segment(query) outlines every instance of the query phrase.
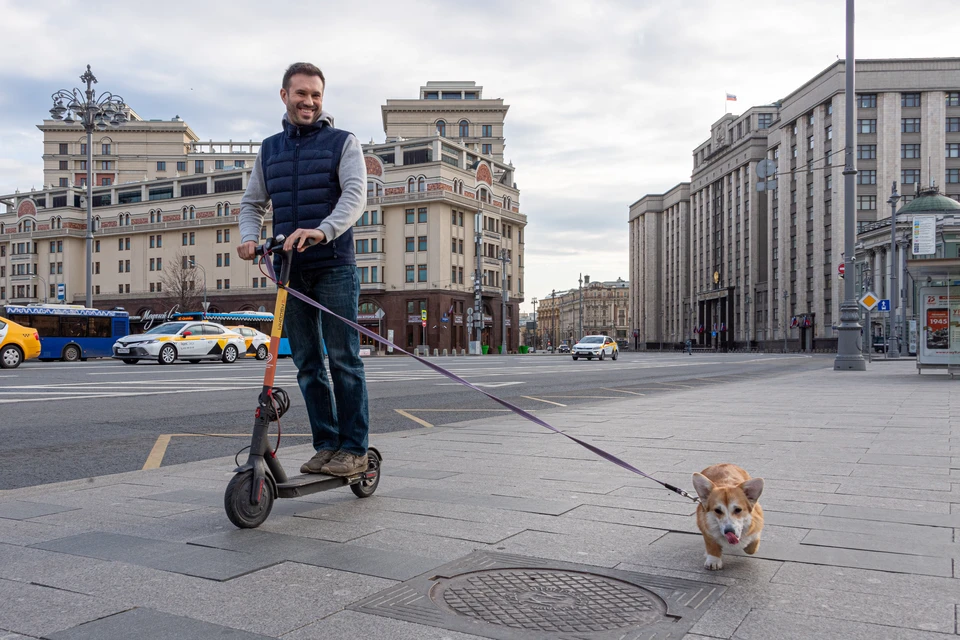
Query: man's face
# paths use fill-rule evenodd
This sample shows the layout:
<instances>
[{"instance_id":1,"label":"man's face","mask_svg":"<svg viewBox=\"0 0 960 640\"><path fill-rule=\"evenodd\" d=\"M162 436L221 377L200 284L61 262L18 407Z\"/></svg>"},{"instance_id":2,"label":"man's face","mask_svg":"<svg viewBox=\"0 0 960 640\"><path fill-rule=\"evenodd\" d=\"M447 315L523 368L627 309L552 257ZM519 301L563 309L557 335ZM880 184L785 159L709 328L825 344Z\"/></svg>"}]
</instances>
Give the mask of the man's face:
<instances>
[{"instance_id":1,"label":"man's face","mask_svg":"<svg viewBox=\"0 0 960 640\"><path fill-rule=\"evenodd\" d=\"M289 89L281 88L281 98L286 106L289 120L293 124L298 126L314 124L320 116L322 107L322 98L324 87L322 80L317 76L300 74L296 74L290 77Z\"/></svg>"}]
</instances>

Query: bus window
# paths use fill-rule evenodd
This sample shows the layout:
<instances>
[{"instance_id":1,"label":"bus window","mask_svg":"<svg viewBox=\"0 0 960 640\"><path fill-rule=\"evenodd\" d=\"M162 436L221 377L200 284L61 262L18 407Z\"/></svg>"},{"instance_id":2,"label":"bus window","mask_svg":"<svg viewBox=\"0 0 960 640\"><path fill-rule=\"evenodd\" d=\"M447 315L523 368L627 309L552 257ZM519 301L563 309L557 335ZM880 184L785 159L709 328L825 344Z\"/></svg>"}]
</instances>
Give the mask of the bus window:
<instances>
[{"instance_id":1,"label":"bus window","mask_svg":"<svg viewBox=\"0 0 960 640\"><path fill-rule=\"evenodd\" d=\"M112 331L111 318L107 317L90 317L89 322L88 332L89 337L104 338L110 338L112 335Z\"/></svg>"},{"instance_id":2,"label":"bus window","mask_svg":"<svg viewBox=\"0 0 960 640\"><path fill-rule=\"evenodd\" d=\"M60 336L68 338L78 338L87 337L88 327L88 318L73 316L61 316Z\"/></svg>"}]
</instances>

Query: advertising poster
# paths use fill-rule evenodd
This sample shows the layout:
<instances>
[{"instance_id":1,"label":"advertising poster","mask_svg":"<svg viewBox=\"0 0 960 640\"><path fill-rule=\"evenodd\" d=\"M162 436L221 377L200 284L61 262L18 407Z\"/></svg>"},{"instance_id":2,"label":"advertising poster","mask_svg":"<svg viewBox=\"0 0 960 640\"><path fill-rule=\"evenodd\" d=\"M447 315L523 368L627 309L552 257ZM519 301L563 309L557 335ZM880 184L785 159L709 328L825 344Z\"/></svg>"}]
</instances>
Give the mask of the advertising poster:
<instances>
[{"instance_id":1,"label":"advertising poster","mask_svg":"<svg viewBox=\"0 0 960 640\"><path fill-rule=\"evenodd\" d=\"M920 290L921 311L920 318L921 322L918 359L919 365L952 366L960 365L960 291L952 291L947 287L925 287Z\"/></svg>"},{"instance_id":2,"label":"advertising poster","mask_svg":"<svg viewBox=\"0 0 960 640\"><path fill-rule=\"evenodd\" d=\"M928 308L926 318L926 347L931 350L940 349L946 349L949 345L949 309L945 308Z\"/></svg>"}]
</instances>

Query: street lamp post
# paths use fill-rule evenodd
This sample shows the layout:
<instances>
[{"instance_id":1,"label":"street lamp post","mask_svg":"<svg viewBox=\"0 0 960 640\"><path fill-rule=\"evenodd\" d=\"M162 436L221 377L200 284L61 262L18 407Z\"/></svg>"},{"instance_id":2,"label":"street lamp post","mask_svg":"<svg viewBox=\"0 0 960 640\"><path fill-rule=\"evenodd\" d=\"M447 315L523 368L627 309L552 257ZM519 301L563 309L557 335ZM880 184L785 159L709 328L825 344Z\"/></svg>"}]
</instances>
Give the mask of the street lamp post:
<instances>
[{"instance_id":1,"label":"street lamp post","mask_svg":"<svg viewBox=\"0 0 960 640\"><path fill-rule=\"evenodd\" d=\"M866 360L870 362L873 345L873 336L870 309L865 309L864 318L864 324L862 344L862 352L866 354ZM861 275L861 292L865 294L869 289L872 276L872 272L867 263L864 263Z\"/></svg>"},{"instance_id":2,"label":"street lamp post","mask_svg":"<svg viewBox=\"0 0 960 640\"><path fill-rule=\"evenodd\" d=\"M55 120L61 120L66 124L80 123L86 133L86 146L87 150L86 207L87 226L86 239L86 284L85 307L92 308L92 259L93 239L92 216L93 161L92 134L94 130L101 131L106 130L109 126L118 127L129 119L129 110L122 97L106 92L97 97L91 86L98 81L91 71L89 64L86 72L80 76L81 81L86 83L86 89L59 90L52 95L53 106L50 110L51 117Z\"/></svg>"},{"instance_id":3,"label":"street lamp post","mask_svg":"<svg viewBox=\"0 0 960 640\"><path fill-rule=\"evenodd\" d=\"M853 274L855 268L856 204L856 192L855 177L857 172L854 163L855 141L855 99L854 14L854 0L846 0L846 40L844 101L845 105L845 163L843 172L844 180L844 245L845 273ZM865 371L866 364L857 346L860 331L858 306L855 296L854 278L848 278L844 280L843 299L840 305L840 319L837 354L834 365L834 370Z\"/></svg>"},{"instance_id":4,"label":"street lamp post","mask_svg":"<svg viewBox=\"0 0 960 640\"><path fill-rule=\"evenodd\" d=\"M506 327L507 323L507 303L509 295L507 287L507 280L506 267L511 261L507 256L507 249L500 249L499 255L499 259L501 263L501 277L502 321L501 344L501 355L507 355Z\"/></svg>"},{"instance_id":5,"label":"street lamp post","mask_svg":"<svg viewBox=\"0 0 960 640\"><path fill-rule=\"evenodd\" d=\"M583 336L583 276L581 272L579 282L579 301L578 305L579 315L579 322L578 326L579 336L581 339Z\"/></svg>"},{"instance_id":6,"label":"street lamp post","mask_svg":"<svg viewBox=\"0 0 960 640\"><path fill-rule=\"evenodd\" d=\"M894 180L890 197L887 202L891 205L891 238L889 267L890 275L890 289L888 293L890 301L889 322L890 330L890 344L887 357L891 359L898 359L900 355L900 350L896 327L897 323L897 311L899 292L897 285L897 272L899 268L897 258L896 225L896 209L900 196L897 192L897 184Z\"/></svg>"},{"instance_id":7,"label":"street lamp post","mask_svg":"<svg viewBox=\"0 0 960 640\"><path fill-rule=\"evenodd\" d=\"M43 284L44 290L43 288L44 293L43 300L45 305L48 301L47 293L49 288L46 282L39 274L35 273L34 276Z\"/></svg>"},{"instance_id":8,"label":"street lamp post","mask_svg":"<svg viewBox=\"0 0 960 640\"><path fill-rule=\"evenodd\" d=\"M532 345L535 350L538 346L538 321L536 309L537 303L538 301L536 297L532 297L533 312L534 330L533 345Z\"/></svg>"},{"instance_id":9,"label":"street lamp post","mask_svg":"<svg viewBox=\"0 0 960 640\"><path fill-rule=\"evenodd\" d=\"M744 316L747 347L747 350L750 351L751 347L750 322L750 313L749 309L752 301L750 294L745 294L744 298L745 308Z\"/></svg>"},{"instance_id":10,"label":"street lamp post","mask_svg":"<svg viewBox=\"0 0 960 640\"><path fill-rule=\"evenodd\" d=\"M200 268L203 275L203 311L205 316L208 308L207 297L207 288L205 270L203 267L194 261L190 261L189 263L192 267L196 268Z\"/></svg>"},{"instance_id":11,"label":"street lamp post","mask_svg":"<svg viewBox=\"0 0 960 640\"><path fill-rule=\"evenodd\" d=\"M787 315L789 292L785 290L783 293L784 306L783 321L783 339L784 343L783 352L786 353L787 351Z\"/></svg>"}]
</instances>

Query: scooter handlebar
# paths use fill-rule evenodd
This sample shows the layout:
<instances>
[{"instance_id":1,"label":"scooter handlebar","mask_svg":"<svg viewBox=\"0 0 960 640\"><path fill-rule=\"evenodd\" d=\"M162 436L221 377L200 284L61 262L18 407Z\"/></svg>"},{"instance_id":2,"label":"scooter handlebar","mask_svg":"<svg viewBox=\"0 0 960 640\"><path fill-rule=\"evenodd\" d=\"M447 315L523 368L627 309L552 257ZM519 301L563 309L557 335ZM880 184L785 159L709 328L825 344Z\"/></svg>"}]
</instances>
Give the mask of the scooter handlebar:
<instances>
[{"instance_id":1,"label":"scooter handlebar","mask_svg":"<svg viewBox=\"0 0 960 640\"><path fill-rule=\"evenodd\" d=\"M280 255L281 259L281 264L279 276L280 283L287 284L289 280L289 273L291 266L291 256L294 250L284 250L283 246L287 237L281 234L273 238L267 238L263 244L258 246L255 251L256 256L261 257L265 257L272 253L276 253ZM302 244L309 247L317 243L311 238L303 238Z\"/></svg>"}]
</instances>

